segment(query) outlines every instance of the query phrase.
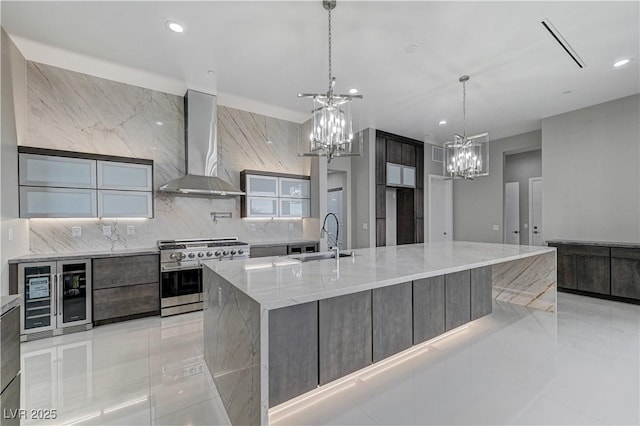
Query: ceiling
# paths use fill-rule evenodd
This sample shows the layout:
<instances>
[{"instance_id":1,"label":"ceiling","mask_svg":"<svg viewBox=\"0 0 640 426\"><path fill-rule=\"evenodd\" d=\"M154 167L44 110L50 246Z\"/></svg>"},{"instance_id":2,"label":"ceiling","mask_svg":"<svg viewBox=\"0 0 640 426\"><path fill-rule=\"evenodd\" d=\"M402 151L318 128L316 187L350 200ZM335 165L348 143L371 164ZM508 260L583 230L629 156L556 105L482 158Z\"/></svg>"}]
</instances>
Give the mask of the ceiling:
<instances>
[{"instance_id":1,"label":"ceiling","mask_svg":"<svg viewBox=\"0 0 640 426\"><path fill-rule=\"evenodd\" d=\"M365 127L373 127L421 140L440 143L450 139L453 132L462 132L462 88L457 79L464 74L472 76L467 86L467 134L489 131L494 139L539 129L543 118L640 92L640 1L614 2L517 2L339 1L333 15L333 67L339 93L353 87L360 89ZM217 86L218 90L290 110L305 111L307 105L297 100L298 92L324 92L327 86L327 14L319 0L279 2L216 1L68 2L2 2L2 25L9 34L185 82L185 87ZM539 22L547 17L588 65L580 70ZM180 23L186 28L183 34L171 33L164 24L168 19ZM614 61L627 56L634 60L622 68L613 68ZM419 47L410 54L404 50L411 44ZM208 72L215 70L215 84Z\"/></svg>"}]
</instances>

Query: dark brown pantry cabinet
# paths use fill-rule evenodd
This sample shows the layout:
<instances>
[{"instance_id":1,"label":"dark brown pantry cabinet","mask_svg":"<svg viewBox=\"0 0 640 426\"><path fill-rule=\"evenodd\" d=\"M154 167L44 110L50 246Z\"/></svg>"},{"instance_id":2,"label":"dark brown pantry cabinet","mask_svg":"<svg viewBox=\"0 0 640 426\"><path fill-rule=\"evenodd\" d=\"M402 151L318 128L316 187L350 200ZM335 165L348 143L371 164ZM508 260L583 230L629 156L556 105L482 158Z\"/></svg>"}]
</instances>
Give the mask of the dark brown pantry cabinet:
<instances>
[{"instance_id":1,"label":"dark brown pantry cabinet","mask_svg":"<svg viewBox=\"0 0 640 426\"><path fill-rule=\"evenodd\" d=\"M153 315L159 315L160 311L159 278L159 254L98 258L93 260L93 316L94 324L98 325Z\"/></svg>"}]
</instances>

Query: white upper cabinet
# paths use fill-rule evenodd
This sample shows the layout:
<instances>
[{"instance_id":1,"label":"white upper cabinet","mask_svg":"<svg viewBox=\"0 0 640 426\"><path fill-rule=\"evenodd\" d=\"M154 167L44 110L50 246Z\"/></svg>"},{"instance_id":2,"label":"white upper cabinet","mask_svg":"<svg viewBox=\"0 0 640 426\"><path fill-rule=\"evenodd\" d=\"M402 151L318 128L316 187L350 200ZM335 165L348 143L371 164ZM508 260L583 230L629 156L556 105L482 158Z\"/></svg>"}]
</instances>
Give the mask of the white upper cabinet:
<instances>
[{"instance_id":1,"label":"white upper cabinet","mask_svg":"<svg viewBox=\"0 0 640 426\"><path fill-rule=\"evenodd\" d=\"M310 199L292 199L280 198L280 217L310 217Z\"/></svg>"},{"instance_id":2,"label":"white upper cabinet","mask_svg":"<svg viewBox=\"0 0 640 426\"><path fill-rule=\"evenodd\" d=\"M152 166L150 165L109 161L97 161L97 171L98 189L138 191L152 191L153 185Z\"/></svg>"},{"instance_id":3,"label":"white upper cabinet","mask_svg":"<svg viewBox=\"0 0 640 426\"><path fill-rule=\"evenodd\" d=\"M310 181L307 179L301 179L281 177L279 178L280 188L280 197L295 198L310 198Z\"/></svg>"},{"instance_id":4,"label":"white upper cabinet","mask_svg":"<svg viewBox=\"0 0 640 426\"><path fill-rule=\"evenodd\" d=\"M20 217L25 218L78 218L97 217L96 206L96 191L91 189L58 188L36 187L24 186L20 188Z\"/></svg>"},{"instance_id":5,"label":"white upper cabinet","mask_svg":"<svg viewBox=\"0 0 640 426\"><path fill-rule=\"evenodd\" d=\"M415 167L405 166L403 166L402 171L402 182L403 186L405 186L415 188L416 186L416 171Z\"/></svg>"},{"instance_id":6,"label":"white upper cabinet","mask_svg":"<svg viewBox=\"0 0 640 426\"><path fill-rule=\"evenodd\" d=\"M96 160L21 153L19 157L20 174L20 185L29 186L40 186L66 188L96 188Z\"/></svg>"},{"instance_id":7,"label":"white upper cabinet","mask_svg":"<svg viewBox=\"0 0 640 426\"><path fill-rule=\"evenodd\" d=\"M278 198L258 197L247 197L247 208L246 217L278 217Z\"/></svg>"},{"instance_id":8,"label":"white upper cabinet","mask_svg":"<svg viewBox=\"0 0 640 426\"><path fill-rule=\"evenodd\" d=\"M121 217L136 218L149 218L153 217L153 192L130 191L108 190L98 190L98 217L115 218Z\"/></svg>"},{"instance_id":9,"label":"white upper cabinet","mask_svg":"<svg viewBox=\"0 0 640 426\"><path fill-rule=\"evenodd\" d=\"M279 184L278 177L272 176L252 175L248 174L246 177L246 192L247 196L279 197Z\"/></svg>"}]
</instances>

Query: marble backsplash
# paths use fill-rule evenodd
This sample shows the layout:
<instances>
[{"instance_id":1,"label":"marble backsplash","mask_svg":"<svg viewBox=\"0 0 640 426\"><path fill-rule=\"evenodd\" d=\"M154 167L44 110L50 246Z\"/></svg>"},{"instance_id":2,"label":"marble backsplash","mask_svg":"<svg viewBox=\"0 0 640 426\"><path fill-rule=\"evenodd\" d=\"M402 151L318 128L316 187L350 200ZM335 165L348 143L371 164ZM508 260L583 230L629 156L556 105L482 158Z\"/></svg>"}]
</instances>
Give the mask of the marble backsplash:
<instances>
[{"instance_id":1,"label":"marble backsplash","mask_svg":"<svg viewBox=\"0 0 640 426\"><path fill-rule=\"evenodd\" d=\"M155 188L184 174L184 118L182 97L150 90L28 61L27 70L28 146L149 159L154 159L154 182ZM29 244L31 253L70 252L89 250L110 250L154 246L159 239L235 236L248 242L294 240L317 235L318 219L292 220L253 220L240 218L240 198L203 198L156 194L155 199L155 217L151 219L104 220L90 219L33 219L29 221ZM236 109L218 106L220 164L219 176L239 187L240 170L249 169L309 175L310 160L297 157L298 124ZM210 214L214 212L232 212L232 218L212 221ZM112 236L102 236L102 226L112 225ZM72 226L82 226L81 237L72 237ZM127 225L135 226L135 234L127 234Z\"/></svg>"}]
</instances>

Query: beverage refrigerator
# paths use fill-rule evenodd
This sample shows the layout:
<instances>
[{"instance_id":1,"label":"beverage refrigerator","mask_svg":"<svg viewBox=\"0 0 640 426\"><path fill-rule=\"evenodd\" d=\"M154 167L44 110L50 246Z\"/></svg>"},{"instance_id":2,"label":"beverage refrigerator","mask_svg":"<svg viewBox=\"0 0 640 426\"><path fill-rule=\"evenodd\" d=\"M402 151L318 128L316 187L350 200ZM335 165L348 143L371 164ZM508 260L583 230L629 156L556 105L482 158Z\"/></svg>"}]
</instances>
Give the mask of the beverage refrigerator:
<instances>
[{"instance_id":1,"label":"beverage refrigerator","mask_svg":"<svg viewBox=\"0 0 640 426\"><path fill-rule=\"evenodd\" d=\"M18 268L19 291L24 297L23 312L21 319L21 340L25 341L85 330L92 328L92 303L91 260L68 260L62 261L31 263L20 264Z\"/></svg>"}]
</instances>

